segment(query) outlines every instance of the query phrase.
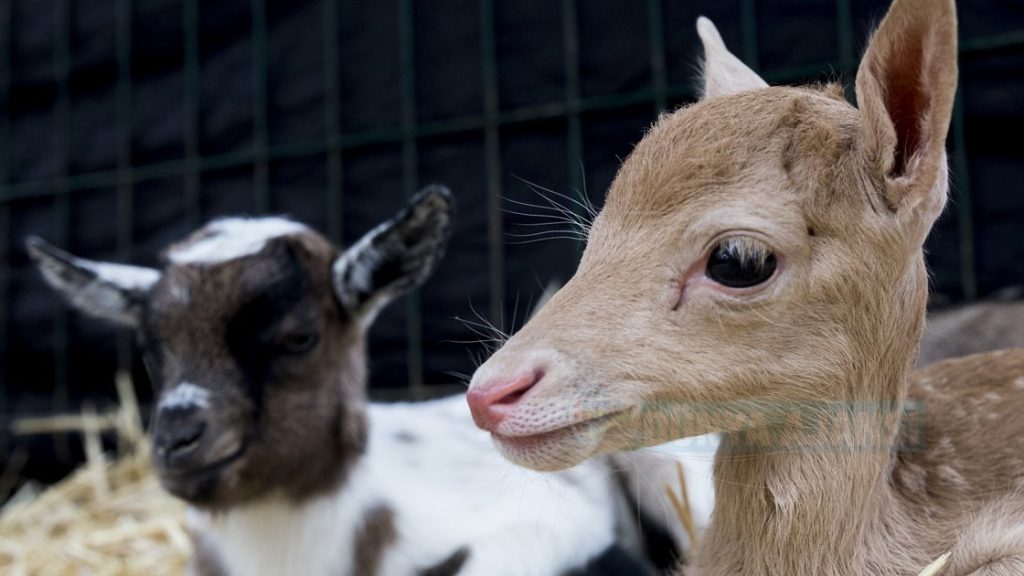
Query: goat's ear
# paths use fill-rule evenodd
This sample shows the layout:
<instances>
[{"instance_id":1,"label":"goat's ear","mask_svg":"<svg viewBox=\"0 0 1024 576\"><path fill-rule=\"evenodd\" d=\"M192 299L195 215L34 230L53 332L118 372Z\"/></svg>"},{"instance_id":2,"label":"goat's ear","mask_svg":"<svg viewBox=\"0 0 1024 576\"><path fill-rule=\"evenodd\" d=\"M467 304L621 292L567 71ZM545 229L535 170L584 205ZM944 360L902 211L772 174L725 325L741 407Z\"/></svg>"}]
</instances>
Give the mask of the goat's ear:
<instances>
[{"instance_id":1,"label":"goat's ear","mask_svg":"<svg viewBox=\"0 0 1024 576\"><path fill-rule=\"evenodd\" d=\"M727 49L722 38L717 29L710 19L702 16L697 19L697 30L704 47L705 55L703 63L703 99L709 99L730 94L767 87L768 85L762 78Z\"/></svg>"},{"instance_id":2,"label":"goat's ear","mask_svg":"<svg viewBox=\"0 0 1024 576\"><path fill-rule=\"evenodd\" d=\"M92 316L110 321L123 326L135 328L139 325L142 305L150 289L159 281L160 272L154 269L88 260L76 257L53 246L38 237L28 237L25 242L27 250L47 283L52 287L73 307Z\"/></svg>"},{"instance_id":3,"label":"goat's ear","mask_svg":"<svg viewBox=\"0 0 1024 576\"><path fill-rule=\"evenodd\" d=\"M435 269L445 251L453 213L453 202L450 192L444 187L435 185L422 190L396 216L373 229L336 259L333 265L333 281L335 293L342 305L366 325L372 322L378 312L393 299L422 284Z\"/></svg>"},{"instance_id":4,"label":"goat's ear","mask_svg":"<svg viewBox=\"0 0 1024 576\"><path fill-rule=\"evenodd\" d=\"M925 235L944 207L948 190L945 145L955 97L957 80L957 23L954 0L895 0L869 45L857 73L856 88L858 103L862 112L866 154L873 167L885 176L885 199L889 207L900 216L923 226Z\"/></svg>"}]
</instances>

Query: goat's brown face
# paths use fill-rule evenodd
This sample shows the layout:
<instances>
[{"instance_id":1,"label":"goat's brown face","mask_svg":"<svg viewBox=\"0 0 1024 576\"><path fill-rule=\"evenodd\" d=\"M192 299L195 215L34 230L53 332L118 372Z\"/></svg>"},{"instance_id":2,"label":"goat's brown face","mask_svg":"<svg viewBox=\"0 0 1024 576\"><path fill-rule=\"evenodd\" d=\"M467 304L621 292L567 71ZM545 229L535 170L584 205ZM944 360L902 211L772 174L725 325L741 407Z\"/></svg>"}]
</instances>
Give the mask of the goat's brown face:
<instances>
[{"instance_id":1,"label":"goat's brown face","mask_svg":"<svg viewBox=\"0 0 1024 576\"><path fill-rule=\"evenodd\" d=\"M858 387L877 366L910 367L923 317L926 281L920 246L944 203L946 191L943 144L955 87L955 39L910 10L893 20L908 30L884 24L857 77L861 110L846 103L835 89L770 88L725 49L709 21L699 24L708 54L705 100L660 119L624 163L593 226L578 272L529 323L475 373L468 396L477 424L493 434L501 451L513 461L542 470L570 466L598 452L649 445L680 437L778 424L787 403L875 399L887 395Z\"/></svg>"},{"instance_id":2,"label":"goat's brown face","mask_svg":"<svg viewBox=\"0 0 1024 576\"><path fill-rule=\"evenodd\" d=\"M174 253L144 312L142 328L144 356L159 395L151 430L156 468L167 490L192 502L222 505L250 498L275 487L298 494L334 484L347 458L361 449L364 372L362 325L334 298L330 274L336 251L320 237L307 233L272 239L257 254L214 264L173 264Z\"/></svg>"},{"instance_id":3,"label":"goat's brown face","mask_svg":"<svg viewBox=\"0 0 1024 576\"><path fill-rule=\"evenodd\" d=\"M135 327L157 395L151 427L153 463L163 485L173 494L197 505L221 509L275 491L291 498L303 498L334 487L363 449L365 438L365 333L382 306L427 278L444 252L450 218L450 198L446 190L432 187L417 197L408 208L373 230L346 252L339 253L325 238L302 226L282 219L217 220L164 253L167 265L161 272L80 260L34 239L29 246L47 280L82 311Z\"/></svg>"}]
</instances>

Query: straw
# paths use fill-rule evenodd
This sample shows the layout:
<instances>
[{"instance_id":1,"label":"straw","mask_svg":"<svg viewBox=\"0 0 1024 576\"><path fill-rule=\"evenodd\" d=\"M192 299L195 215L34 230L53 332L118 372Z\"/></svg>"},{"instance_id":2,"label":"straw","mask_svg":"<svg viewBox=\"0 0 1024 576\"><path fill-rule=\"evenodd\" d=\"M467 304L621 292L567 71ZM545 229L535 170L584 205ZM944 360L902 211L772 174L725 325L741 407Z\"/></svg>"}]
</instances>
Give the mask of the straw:
<instances>
[{"instance_id":1,"label":"straw","mask_svg":"<svg viewBox=\"0 0 1024 576\"><path fill-rule=\"evenodd\" d=\"M687 484L683 467L681 462L676 462L678 479L679 492L678 496L671 485L664 485L664 491L689 538L691 555L696 552L698 545L698 535L688 495Z\"/></svg>"},{"instance_id":2,"label":"straw","mask_svg":"<svg viewBox=\"0 0 1024 576\"><path fill-rule=\"evenodd\" d=\"M191 554L191 543L185 525L185 505L164 492L151 470L146 442L130 377L119 373L117 383L120 406L117 411L100 414L89 404L84 405L82 414L26 419L14 423L11 430L18 434L79 432L82 436L87 459L86 464L59 483L33 497L31 485L22 488L0 512L0 573L16 576L166 576L182 574ZM101 433L113 429L118 433L119 456L112 460L102 452Z\"/></svg>"}]
</instances>

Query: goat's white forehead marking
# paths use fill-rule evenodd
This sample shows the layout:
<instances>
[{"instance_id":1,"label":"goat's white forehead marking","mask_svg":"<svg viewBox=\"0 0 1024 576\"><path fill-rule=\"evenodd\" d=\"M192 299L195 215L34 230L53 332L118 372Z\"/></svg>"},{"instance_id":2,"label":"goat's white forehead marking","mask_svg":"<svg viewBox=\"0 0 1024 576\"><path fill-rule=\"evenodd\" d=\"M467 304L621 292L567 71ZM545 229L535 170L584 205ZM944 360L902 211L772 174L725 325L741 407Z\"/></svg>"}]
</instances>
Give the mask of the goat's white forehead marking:
<instances>
[{"instance_id":1,"label":"goat's white forehead marking","mask_svg":"<svg viewBox=\"0 0 1024 576\"><path fill-rule=\"evenodd\" d=\"M174 264L216 264L258 253L272 239L284 236L306 232L310 229L301 223L278 217L254 218L241 218L236 217L215 220L202 229L208 235L196 241L168 252L167 257Z\"/></svg>"},{"instance_id":2,"label":"goat's white forehead marking","mask_svg":"<svg viewBox=\"0 0 1024 576\"><path fill-rule=\"evenodd\" d=\"M190 382L181 382L164 394L159 404L160 409L194 407L204 409L209 407L209 391Z\"/></svg>"}]
</instances>

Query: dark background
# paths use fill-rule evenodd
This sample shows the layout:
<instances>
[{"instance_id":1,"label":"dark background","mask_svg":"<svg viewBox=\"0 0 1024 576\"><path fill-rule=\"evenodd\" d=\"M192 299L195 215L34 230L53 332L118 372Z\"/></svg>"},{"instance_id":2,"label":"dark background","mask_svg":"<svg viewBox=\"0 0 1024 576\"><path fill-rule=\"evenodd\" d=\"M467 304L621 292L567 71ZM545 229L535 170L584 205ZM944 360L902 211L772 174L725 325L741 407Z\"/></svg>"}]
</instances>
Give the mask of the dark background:
<instances>
[{"instance_id":1,"label":"dark background","mask_svg":"<svg viewBox=\"0 0 1024 576\"><path fill-rule=\"evenodd\" d=\"M509 199L544 204L525 181L573 196L584 187L598 205L619 164L660 110L691 101L699 49L693 22L702 13L714 19L731 48L772 82L841 80L849 86L870 27L883 15L887 0L488 0L470 1L358 0L0 0L0 424L0 455L22 445L29 456L24 475L51 480L63 474L79 455L77 436L13 437L4 432L13 418L79 410L86 397L104 407L115 401L113 378L118 365L131 368L144 403L151 396L143 369L117 331L65 310L30 267L21 246L22 237L36 233L83 256L157 266L157 251L214 216L284 212L347 244L392 213L418 186L436 181L452 187L460 207L448 259L416 298L391 306L378 320L371 337L373 396L383 399L459 389L457 373L470 374L483 348L459 318L481 317L509 329L550 280L564 281L572 273L581 248L570 239L518 244L508 234L535 232ZM1021 143L1024 128L1024 4L1018 0L961 1L961 90L950 142L954 200L928 244L935 289L946 302L972 299L1024 281L1024 196Z\"/></svg>"}]
</instances>

